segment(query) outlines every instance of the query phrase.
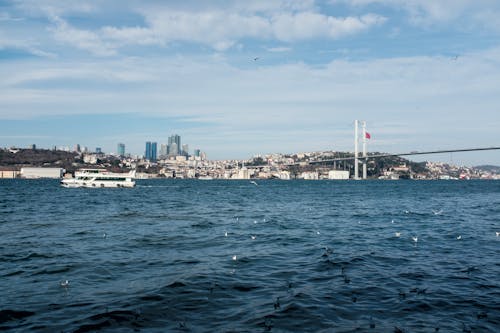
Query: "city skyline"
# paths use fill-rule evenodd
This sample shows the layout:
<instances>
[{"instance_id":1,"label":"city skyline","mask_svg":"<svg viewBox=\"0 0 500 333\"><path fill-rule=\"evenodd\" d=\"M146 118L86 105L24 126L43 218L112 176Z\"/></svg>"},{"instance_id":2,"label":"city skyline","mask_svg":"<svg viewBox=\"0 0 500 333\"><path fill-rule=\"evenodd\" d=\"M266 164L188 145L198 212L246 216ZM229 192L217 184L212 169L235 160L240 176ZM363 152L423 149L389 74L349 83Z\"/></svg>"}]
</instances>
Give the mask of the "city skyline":
<instances>
[{"instance_id":1,"label":"city skyline","mask_svg":"<svg viewBox=\"0 0 500 333\"><path fill-rule=\"evenodd\" d=\"M85 1L60 3L43 0L39 1L5 1L0 8L0 71L5 79L0 84L0 146L42 147L83 145L116 152L117 143L124 143L131 154L142 155L145 141L162 143L165 133L182 133L183 140L206 152L210 159L241 159L258 154L310 151L353 151L353 119L365 120L372 138L367 150L394 153L431 150L498 146L500 66L499 23L500 3L492 0L432 1L357 0L300 1L225 1L168 3L125 1ZM423 156L421 160L442 160L467 165L500 164L500 154L493 151L436 156Z\"/></svg>"}]
</instances>

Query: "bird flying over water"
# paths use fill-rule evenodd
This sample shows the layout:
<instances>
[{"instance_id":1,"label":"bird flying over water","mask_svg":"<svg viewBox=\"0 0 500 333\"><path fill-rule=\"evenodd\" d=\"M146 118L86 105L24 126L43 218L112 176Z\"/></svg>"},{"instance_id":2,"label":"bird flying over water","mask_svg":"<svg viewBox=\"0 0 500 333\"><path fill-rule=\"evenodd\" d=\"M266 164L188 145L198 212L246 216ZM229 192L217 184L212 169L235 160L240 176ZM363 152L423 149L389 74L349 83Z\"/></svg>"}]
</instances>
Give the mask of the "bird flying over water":
<instances>
[{"instance_id":1,"label":"bird flying over water","mask_svg":"<svg viewBox=\"0 0 500 333\"><path fill-rule=\"evenodd\" d=\"M442 209L438 210L432 210L433 214L435 215L439 215L444 211Z\"/></svg>"},{"instance_id":2,"label":"bird flying over water","mask_svg":"<svg viewBox=\"0 0 500 333\"><path fill-rule=\"evenodd\" d=\"M254 186L258 186L258 183L254 181L250 181L250 183L256 185Z\"/></svg>"},{"instance_id":3,"label":"bird flying over water","mask_svg":"<svg viewBox=\"0 0 500 333\"><path fill-rule=\"evenodd\" d=\"M395 236L398 237L402 236L401 235L401 232L395 232Z\"/></svg>"},{"instance_id":4,"label":"bird flying over water","mask_svg":"<svg viewBox=\"0 0 500 333\"><path fill-rule=\"evenodd\" d=\"M459 240L463 237L460 235L455 238L458 240Z\"/></svg>"},{"instance_id":5,"label":"bird flying over water","mask_svg":"<svg viewBox=\"0 0 500 333\"><path fill-rule=\"evenodd\" d=\"M418 242L418 236L412 236L413 241L416 243Z\"/></svg>"},{"instance_id":6,"label":"bird flying over water","mask_svg":"<svg viewBox=\"0 0 500 333\"><path fill-rule=\"evenodd\" d=\"M69 286L69 282L70 281L66 280L64 281L63 281L60 283L61 287L65 287L65 288Z\"/></svg>"}]
</instances>

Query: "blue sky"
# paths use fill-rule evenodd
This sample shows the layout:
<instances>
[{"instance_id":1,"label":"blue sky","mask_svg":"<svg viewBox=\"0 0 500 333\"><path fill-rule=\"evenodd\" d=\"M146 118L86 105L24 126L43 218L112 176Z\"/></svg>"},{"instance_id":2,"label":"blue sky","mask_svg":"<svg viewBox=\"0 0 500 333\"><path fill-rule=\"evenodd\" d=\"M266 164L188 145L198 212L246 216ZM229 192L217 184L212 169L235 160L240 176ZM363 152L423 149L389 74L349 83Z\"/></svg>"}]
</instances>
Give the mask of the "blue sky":
<instances>
[{"instance_id":1,"label":"blue sky","mask_svg":"<svg viewBox=\"0 0 500 333\"><path fill-rule=\"evenodd\" d=\"M367 120L371 151L398 152L493 146L500 146L500 2L495 0L353 0L297 1L285 0L227 1L65 1L0 1L0 146L27 146L34 143L41 147L81 145L115 152L117 142L124 142L128 152L142 155L145 141L167 142L168 135L180 134L183 142L202 150L212 159L247 158L255 154L332 150L353 151L353 119ZM500 165L500 155L497 151L429 156L425 159L471 165L488 163Z\"/></svg>"}]
</instances>

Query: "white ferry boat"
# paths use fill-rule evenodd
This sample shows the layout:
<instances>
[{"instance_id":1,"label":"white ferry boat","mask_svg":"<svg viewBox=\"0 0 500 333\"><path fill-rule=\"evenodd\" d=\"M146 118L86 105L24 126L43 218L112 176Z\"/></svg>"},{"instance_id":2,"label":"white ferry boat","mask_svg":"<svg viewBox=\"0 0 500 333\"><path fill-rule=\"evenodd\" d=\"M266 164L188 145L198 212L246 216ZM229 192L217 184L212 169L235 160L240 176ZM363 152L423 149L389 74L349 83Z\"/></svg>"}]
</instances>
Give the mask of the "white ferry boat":
<instances>
[{"instance_id":1,"label":"white ferry boat","mask_svg":"<svg viewBox=\"0 0 500 333\"><path fill-rule=\"evenodd\" d=\"M81 169L75 172L75 178L66 178L61 180L61 185L70 188L84 187L91 188L107 188L111 187L115 188L118 187L129 188L135 186L135 170L133 170L128 173L115 173L100 169Z\"/></svg>"}]
</instances>

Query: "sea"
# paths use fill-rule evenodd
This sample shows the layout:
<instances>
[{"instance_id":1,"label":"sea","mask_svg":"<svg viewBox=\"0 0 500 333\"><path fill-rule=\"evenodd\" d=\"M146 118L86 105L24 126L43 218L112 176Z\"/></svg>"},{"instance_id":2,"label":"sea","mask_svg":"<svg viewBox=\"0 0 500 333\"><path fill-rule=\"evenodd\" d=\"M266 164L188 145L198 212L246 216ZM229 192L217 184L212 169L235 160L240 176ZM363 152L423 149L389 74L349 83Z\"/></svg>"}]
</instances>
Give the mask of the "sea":
<instances>
[{"instance_id":1,"label":"sea","mask_svg":"<svg viewBox=\"0 0 500 333\"><path fill-rule=\"evenodd\" d=\"M139 180L133 189L69 189L60 187L58 180L0 180L0 330L12 332L500 332L500 181L302 181L256 180L162 180Z\"/></svg>"}]
</instances>

